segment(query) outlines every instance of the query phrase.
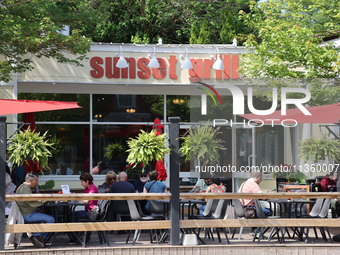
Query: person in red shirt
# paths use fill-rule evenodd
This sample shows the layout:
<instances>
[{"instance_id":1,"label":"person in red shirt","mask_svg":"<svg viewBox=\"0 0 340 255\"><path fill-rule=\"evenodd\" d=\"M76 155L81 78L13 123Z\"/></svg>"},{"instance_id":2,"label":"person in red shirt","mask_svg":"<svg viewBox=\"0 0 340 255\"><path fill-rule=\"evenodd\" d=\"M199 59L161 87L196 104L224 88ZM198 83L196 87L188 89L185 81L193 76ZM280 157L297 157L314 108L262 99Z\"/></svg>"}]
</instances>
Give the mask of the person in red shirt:
<instances>
[{"instance_id":1,"label":"person in red shirt","mask_svg":"<svg viewBox=\"0 0 340 255\"><path fill-rule=\"evenodd\" d=\"M333 173L329 176L330 175L327 175L321 180L320 185L323 192L336 192L337 190L337 173Z\"/></svg>"},{"instance_id":2,"label":"person in red shirt","mask_svg":"<svg viewBox=\"0 0 340 255\"><path fill-rule=\"evenodd\" d=\"M336 192L337 190L337 182L338 176L337 172L333 172L330 176L327 175L326 177L321 180L320 185L323 192ZM338 198L334 198L331 202L331 206L332 218L337 218L339 215L340 217L340 201Z\"/></svg>"}]
</instances>

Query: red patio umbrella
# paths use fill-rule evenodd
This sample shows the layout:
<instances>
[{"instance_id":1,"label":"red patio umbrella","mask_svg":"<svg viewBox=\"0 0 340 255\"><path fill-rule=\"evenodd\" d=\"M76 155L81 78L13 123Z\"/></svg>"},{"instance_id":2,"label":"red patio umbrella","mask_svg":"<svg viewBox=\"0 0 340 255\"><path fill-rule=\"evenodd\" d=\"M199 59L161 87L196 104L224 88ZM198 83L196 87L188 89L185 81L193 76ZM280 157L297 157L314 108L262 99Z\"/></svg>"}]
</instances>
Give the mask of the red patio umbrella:
<instances>
[{"instance_id":1,"label":"red patio umbrella","mask_svg":"<svg viewBox=\"0 0 340 255\"><path fill-rule=\"evenodd\" d=\"M155 170L158 171L158 180L162 181L165 180L166 180L167 176L166 170L164 164L164 159L156 161L156 165ZM161 135L163 131L163 125L157 125L153 126L153 129L156 129L156 136ZM154 124L161 124L160 120L157 117L154 122Z\"/></svg>"},{"instance_id":2,"label":"red patio umbrella","mask_svg":"<svg viewBox=\"0 0 340 255\"><path fill-rule=\"evenodd\" d=\"M0 115L4 115L20 113L26 113L24 121L26 123L31 123L31 130L35 130L35 123L34 112L58 110L77 108L83 108L77 105L77 102L48 101L32 100L27 100L5 99L0 99ZM41 167L31 162L28 166L25 162L25 171L28 172L32 171L35 172L39 172ZM2 134L0 130L0 137L6 137L6 134ZM25 130L29 127L26 124L24 128Z\"/></svg>"},{"instance_id":3,"label":"red patio umbrella","mask_svg":"<svg viewBox=\"0 0 340 255\"><path fill-rule=\"evenodd\" d=\"M281 110L278 110L269 115L262 115L248 114L238 115L249 120L253 120L257 123L261 123L260 119L265 123L269 123L280 124L282 120L286 123L339 123L340 115L340 102L335 104L325 105L319 106L305 107L312 115L305 115L300 109L296 108L287 110L285 115L281 115Z\"/></svg>"},{"instance_id":4,"label":"red patio umbrella","mask_svg":"<svg viewBox=\"0 0 340 255\"><path fill-rule=\"evenodd\" d=\"M35 121L35 117L33 112L28 112L30 113L25 113L24 118L24 123L28 123L29 124L25 124L23 127L24 131L25 129L26 131L29 126L31 131L35 130L36 126Z\"/></svg>"},{"instance_id":5,"label":"red patio umbrella","mask_svg":"<svg viewBox=\"0 0 340 255\"><path fill-rule=\"evenodd\" d=\"M0 99L0 115L4 115L20 113L39 112L44 111L59 110L77 108L81 108L83 107L77 105L77 102L73 102L51 101L29 100L4 99Z\"/></svg>"}]
</instances>

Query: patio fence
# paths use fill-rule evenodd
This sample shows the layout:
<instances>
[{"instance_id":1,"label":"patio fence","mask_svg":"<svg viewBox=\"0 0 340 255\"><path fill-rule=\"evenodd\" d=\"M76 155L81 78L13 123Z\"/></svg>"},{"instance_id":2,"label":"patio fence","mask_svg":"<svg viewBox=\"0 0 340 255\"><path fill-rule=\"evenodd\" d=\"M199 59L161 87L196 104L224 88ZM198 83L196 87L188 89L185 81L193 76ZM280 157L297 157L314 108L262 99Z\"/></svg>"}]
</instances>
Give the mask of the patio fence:
<instances>
[{"instance_id":1,"label":"patio fence","mask_svg":"<svg viewBox=\"0 0 340 255\"><path fill-rule=\"evenodd\" d=\"M5 225L5 233L45 232L62 232L85 231L101 231L124 230L147 229L171 229L180 233L180 230L171 228L171 220L162 220L160 221L149 221L104 222L68 223L40 224L27 224ZM323 219L285 218L279 219L234 219L180 220L180 228L231 227L340 227L340 220L327 218ZM71 194L67 195L61 194L42 194L20 195L6 195L6 201L36 201L40 200L45 201L100 200L148 200L171 199L171 194L167 193L150 193L146 194L142 193L136 194L117 193L105 194L98 193L96 194ZM329 198L340 197L340 193L312 192L314 193L202 193L184 193L180 194L180 199L188 199L192 200L197 199L306 199Z\"/></svg>"}]
</instances>

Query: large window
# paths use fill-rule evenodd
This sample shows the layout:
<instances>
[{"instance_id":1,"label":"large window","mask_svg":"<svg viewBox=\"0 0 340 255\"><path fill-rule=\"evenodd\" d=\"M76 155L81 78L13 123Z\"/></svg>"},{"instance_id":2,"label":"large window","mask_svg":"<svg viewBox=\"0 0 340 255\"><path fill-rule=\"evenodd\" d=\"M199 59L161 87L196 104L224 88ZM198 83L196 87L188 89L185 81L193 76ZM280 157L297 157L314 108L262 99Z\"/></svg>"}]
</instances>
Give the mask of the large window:
<instances>
[{"instance_id":1,"label":"large window","mask_svg":"<svg viewBox=\"0 0 340 255\"><path fill-rule=\"evenodd\" d=\"M116 95L94 94L92 99L93 105L93 109L92 120L96 122L153 122L156 117L163 120L163 96L155 95L150 96L146 95Z\"/></svg>"},{"instance_id":2,"label":"large window","mask_svg":"<svg viewBox=\"0 0 340 255\"><path fill-rule=\"evenodd\" d=\"M37 132L43 133L48 131L48 136L52 141L56 141L54 148L52 157L49 160L49 165L50 169L45 169L44 174L59 175L78 175L84 172L89 172L90 168L89 162L90 150L89 125L53 124L44 125L40 124L37 124L36 127Z\"/></svg>"},{"instance_id":3,"label":"large window","mask_svg":"<svg viewBox=\"0 0 340 255\"><path fill-rule=\"evenodd\" d=\"M56 121L60 122L63 121L84 122L90 120L90 94L49 94L43 93L45 94L37 93L32 94L26 93L18 93L18 99L42 100L53 101L61 101L78 102L78 105L83 108L70 109L64 110L51 111L35 112L35 121ZM24 114L19 114L18 119L23 121L22 115Z\"/></svg>"},{"instance_id":4,"label":"large window","mask_svg":"<svg viewBox=\"0 0 340 255\"><path fill-rule=\"evenodd\" d=\"M127 155L126 150L128 149L127 142L130 137L135 138L140 132L140 130L148 131L152 128L145 125L93 125L93 161L94 165L95 165L102 160L107 168L102 171L101 174L105 174L109 171L114 171L118 173L119 171L123 171L125 166L127 165L126 161ZM114 154L112 158L105 158L105 148L110 144L117 144L119 148Z\"/></svg>"}]
</instances>

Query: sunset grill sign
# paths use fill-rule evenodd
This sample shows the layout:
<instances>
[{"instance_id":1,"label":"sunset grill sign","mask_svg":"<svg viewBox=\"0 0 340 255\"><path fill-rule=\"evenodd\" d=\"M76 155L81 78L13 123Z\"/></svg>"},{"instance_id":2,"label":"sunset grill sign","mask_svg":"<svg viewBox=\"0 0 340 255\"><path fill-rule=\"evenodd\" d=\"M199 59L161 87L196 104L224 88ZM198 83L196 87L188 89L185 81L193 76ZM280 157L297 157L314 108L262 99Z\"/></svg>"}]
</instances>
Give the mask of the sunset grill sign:
<instances>
[{"instance_id":1,"label":"sunset grill sign","mask_svg":"<svg viewBox=\"0 0 340 255\"><path fill-rule=\"evenodd\" d=\"M97 79L103 78L112 79L146 79L153 78L157 80L168 78L172 80L177 80L179 75L179 69L183 72L189 72L189 81L194 83L197 78L205 80L213 79L218 80L235 80L239 79L237 70L239 66L239 55L223 55L224 70L214 70L212 67L214 63L214 59L210 59L191 58L190 60L193 66L193 69L187 70L179 68L181 64L176 56L169 56L167 59L163 58L157 58L160 64L160 68L152 68L148 67L149 59L144 57L139 58L129 57L125 58L129 66L129 67L119 69L116 65L119 59L118 57L104 57L95 56L90 59L90 64L91 68L90 73L91 77Z\"/></svg>"}]
</instances>

